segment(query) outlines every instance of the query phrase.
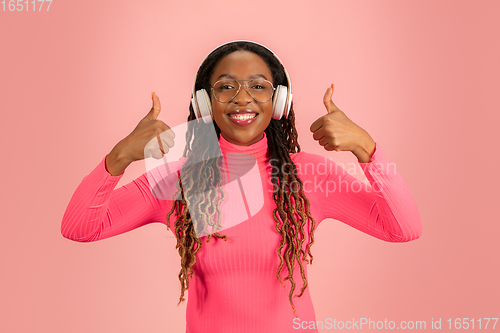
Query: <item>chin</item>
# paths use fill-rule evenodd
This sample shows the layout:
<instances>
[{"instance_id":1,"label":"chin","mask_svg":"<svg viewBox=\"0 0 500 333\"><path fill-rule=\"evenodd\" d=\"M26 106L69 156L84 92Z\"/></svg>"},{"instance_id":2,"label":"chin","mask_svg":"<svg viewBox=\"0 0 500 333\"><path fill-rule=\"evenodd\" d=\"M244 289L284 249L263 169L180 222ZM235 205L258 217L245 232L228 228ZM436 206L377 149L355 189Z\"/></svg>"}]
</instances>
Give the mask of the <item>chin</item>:
<instances>
[{"instance_id":1,"label":"chin","mask_svg":"<svg viewBox=\"0 0 500 333\"><path fill-rule=\"evenodd\" d=\"M256 142L263 138L263 133L259 133L255 135L229 135L223 134L224 138L229 142L234 144L247 146Z\"/></svg>"}]
</instances>

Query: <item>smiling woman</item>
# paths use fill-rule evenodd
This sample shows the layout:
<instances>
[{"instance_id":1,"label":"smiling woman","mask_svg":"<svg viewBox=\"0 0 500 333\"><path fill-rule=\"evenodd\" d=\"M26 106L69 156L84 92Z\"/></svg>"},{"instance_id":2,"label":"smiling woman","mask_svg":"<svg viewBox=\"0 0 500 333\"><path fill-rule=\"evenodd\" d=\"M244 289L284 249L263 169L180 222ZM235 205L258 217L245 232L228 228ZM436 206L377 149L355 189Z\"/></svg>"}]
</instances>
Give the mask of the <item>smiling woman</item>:
<instances>
[{"instance_id":1,"label":"smiling woman","mask_svg":"<svg viewBox=\"0 0 500 333\"><path fill-rule=\"evenodd\" d=\"M420 237L422 230L419 213L411 194L401 176L388 166L389 162L367 132L348 119L331 101L332 87L326 90L324 102L328 112L311 125L314 139L327 150L351 150L355 155L371 186L367 186L326 157L300 151L295 124L290 79L280 60L267 48L254 42L237 41L222 45L210 53L201 64L194 81L183 157L175 163L175 170L170 177L179 181L167 183L177 187L176 199L162 201L153 195L146 174L118 189L114 189L123 174L111 172L121 160L123 169L135 159L130 156L133 147L145 148L143 144L163 131L168 132L168 126L155 120L161 109L157 95L153 99L153 108L127 140L118 144L82 182L71 199L62 221L61 231L64 237L81 242L94 241L114 236L153 222L162 221L175 236L181 261L179 276L181 287L180 304L189 288L186 318L187 332L297 332L296 322L316 322L307 279L307 265L313 262L311 247L314 243L314 234L321 221L328 218L339 220L369 235L388 242L407 242ZM173 145L170 136L158 141L167 149ZM141 130L152 124L163 129L150 131ZM311 184L313 190L304 191L304 184ZM161 158L163 153L153 152L154 158ZM296 291L299 280L303 284ZM239 219L243 211L246 218Z\"/></svg>"}]
</instances>

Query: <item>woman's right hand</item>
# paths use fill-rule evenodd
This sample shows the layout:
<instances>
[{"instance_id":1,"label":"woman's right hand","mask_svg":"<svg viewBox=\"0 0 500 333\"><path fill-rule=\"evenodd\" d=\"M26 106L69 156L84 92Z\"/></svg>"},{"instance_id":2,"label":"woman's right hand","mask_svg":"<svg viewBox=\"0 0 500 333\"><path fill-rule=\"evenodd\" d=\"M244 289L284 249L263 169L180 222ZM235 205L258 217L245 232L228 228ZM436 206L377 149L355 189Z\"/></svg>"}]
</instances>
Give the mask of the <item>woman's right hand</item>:
<instances>
[{"instance_id":1,"label":"woman's right hand","mask_svg":"<svg viewBox=\"0 0 500 333\"><path fill-rule=\"evenodd\" d=\"M135 161L151 157L157 159L161 159L164 154L168 153L169 149L174 146L174 141L175 135L171 128L162 121L157 119L161 109L159 98L154 92L152 94L153 106L147 115L141 120L133 131L126 137L118 143L108 155L106 159L106 167L109 173L114 176L122 174L126 167L131 163Z\"/></svg>"},{"instance_id":2,"label":"woman's right hand","mask_svg":"<svg viewBox=\"0 0 500 333\"><path fill-rule=\"evenodd\" d=\"M153 92L152 94L153 106L147 115L141 120L133 131L125 138L120 142L122 150L122 155L131 162L151 157L157 159L161 159L163 155L168 153L169 149L174 146L174 141L175 135L169 126L157 118L161 110L161 105L158 96ZM153 140L155 138L158 140Z\"/></svg>"}]
</instances>

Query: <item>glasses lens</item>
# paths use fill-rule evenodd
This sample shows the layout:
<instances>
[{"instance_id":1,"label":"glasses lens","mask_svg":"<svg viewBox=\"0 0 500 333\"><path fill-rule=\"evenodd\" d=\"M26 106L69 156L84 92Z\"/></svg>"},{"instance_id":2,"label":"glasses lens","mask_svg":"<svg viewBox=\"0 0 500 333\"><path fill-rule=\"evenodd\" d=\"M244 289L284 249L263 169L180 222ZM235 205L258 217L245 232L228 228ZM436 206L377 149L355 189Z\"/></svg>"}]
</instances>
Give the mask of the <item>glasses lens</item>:
<instances>
[{"instance_id":1,"label":"glasses lens","mask_svg":"<svg viewBox=\"0 0 500 333\"><path fill-rule=\"evenodd\" d=\"M223 103L227 102L233 98L236 94L238 90L239 86L238 82L234 80L221 80L217 82L216 82L214 86L213 87L214 94L216 98L218 101Z\"/></svg>"},{"instance_id":2,"label":"glasses lens","mask_svg":"<svg viewBox=\"0 0 500 333\"><path fill-rule=\"evenodd\" d=\"M256 101L261 102L266 102L270 100L273 94L274 89L271 83L265 80L257 79L259 80L253 80L247 81L248 88L248 92ZM229 101L236 96L239 86L238 82L235 80L219 80L213 87L214 95L218 101L224 103Z\"/></svg>"},{"instance_id":3,"label":"glasses lens","mask_svg":"<svg viewBox=\"0 0 500 333\"><path fill-rule=\"evenodd\" d=\"M271 83L265 80L258 79L260 80L252 80L248 82L248 89L250 94L256 101L261 102L266 102L270 100L272 96L273 92L273 87Z\"/></svg>"}]
</instances>

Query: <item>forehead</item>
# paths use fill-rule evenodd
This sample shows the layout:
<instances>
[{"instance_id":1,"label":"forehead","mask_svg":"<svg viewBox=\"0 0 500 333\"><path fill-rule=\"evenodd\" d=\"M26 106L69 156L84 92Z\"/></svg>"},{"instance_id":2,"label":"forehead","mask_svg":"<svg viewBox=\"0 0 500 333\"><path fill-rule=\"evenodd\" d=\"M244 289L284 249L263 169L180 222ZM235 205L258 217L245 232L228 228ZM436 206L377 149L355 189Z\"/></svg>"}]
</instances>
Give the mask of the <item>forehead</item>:
<instances>
[{"instance_id":1,"label":"forehead","mask_svg":"<svg viewBox=\"0 0 500 333\"><path fill-rule=\"evenodd\" d=\"M249 51L235 51L222 58L215 68L211 80L212 84L221 74L229 74L235 76L235 78L240 80L247 79L252 75L259 74L263 74L268 80L272 82L272 74L266 62L258 55Z\"/></svg>"}]
</instances>

